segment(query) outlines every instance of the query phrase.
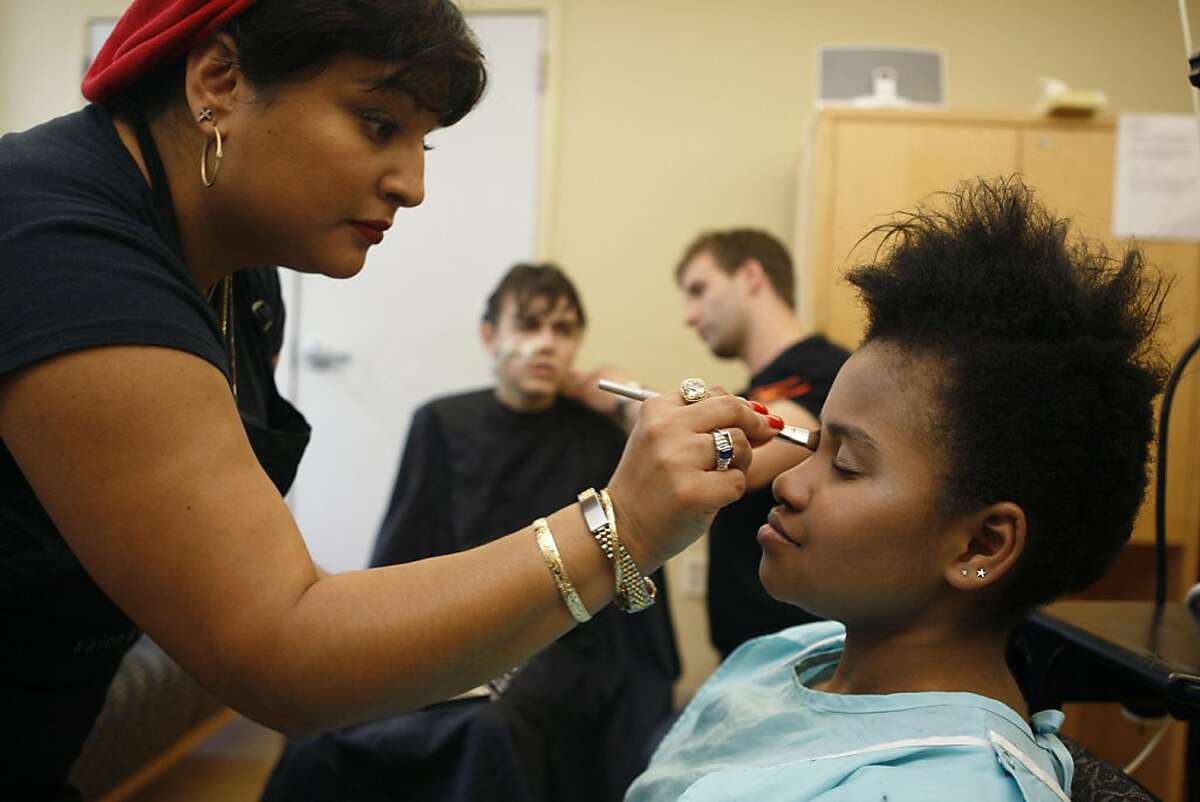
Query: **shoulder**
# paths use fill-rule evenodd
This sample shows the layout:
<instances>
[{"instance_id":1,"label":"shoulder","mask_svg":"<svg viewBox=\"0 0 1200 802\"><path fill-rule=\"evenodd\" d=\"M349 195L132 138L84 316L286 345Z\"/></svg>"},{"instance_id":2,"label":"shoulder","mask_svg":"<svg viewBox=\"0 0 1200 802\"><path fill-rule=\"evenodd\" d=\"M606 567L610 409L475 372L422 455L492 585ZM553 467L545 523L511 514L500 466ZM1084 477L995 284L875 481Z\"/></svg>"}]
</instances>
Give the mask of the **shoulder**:
<instances>
[{"instance_id":1,"label":"shoulder","mask_svg":"<svg viewBox=\"0 0 1200 802\"><path fill-rule=\"evenodd\" d=\"M753 378L751 391L752 397L765 403L783 399L793 400L809 409L812 414L818 415L820 406L840 368L849 356L849 352L820 335L813 335L793 345L779 355L772 363Z\"/></svg>"},{"instance_id":2,"label":"shoulder","mask_svg":"<svg viewBox=\"0 0 1200 802\"><path fill-rule=\"evenodd\" d=\"M145 210L146 187L135 164L116 136L106 113L96 107L88 107L25 131L0 137L0 234L18 225L50 216L75 215L95 215L112 220L142 216Z\"/></svg>"},{"instance_id":3,"label":"shoulder","mask_svg":"<svg viewBox=\"0 0 1200 802\"><path fill-rule=\"evenodd\" d=\"M805 343L809 343L813 354L823 356L832 360L845 361L849 356L851 352L845 348L828 340L824 335L816 334L806 339Z\"/></svg>"},{"instance_id":4,"label":"shoulder","mask_svg":"<svg viewBox=\"0 0 1200 802\"><path fill-rule=\"evenodd\" d=\"M104 269L119 269L121 263L138 264L147 260L172 264L186 273L158 230L149 186L119 138L106 112L93 105L20 133L0 136L0 253L10 281L24 273L43 272L63 264L80 265L92 277L100 271L92 261L114 261L118 264Z\"/></svg>"},{"instance_id":5,"label":"shoulder","mask_svg":"<svg viewBox=\"0 0 1200 802\"><path fill-rule=\"evenodd\" d=\"M824 335L816 334L806 338L789 349L783 356L788 365L802 372L806 371L811 373L836 372L851 354L848 350L830 341Z\"/></svg>"},{"instance_id":6,"label":"shoulder","mask_svg":"<svg viewBox=\"0 0 1200 802\"><path fill-rule=\"evenodd\" d=\"M187 269L156 228L148 187L102 110L91 106L28 131L0 138L0 315L0 375L61 352L102 345L152 345L179 349L198 355L225 371L228 367L213 315Z\"/></svg>"},{"instance_id":7,"label":"shoulder","mask_svg":"<svg viewBox=\"0 0 1200 802\"><path fill-rule=\"evenodd\" d=\"M492 388L480 388L480 389L439 396L435 397L418 408L418 413L423 411L427 414L442 416L475 412L487 405L493 394Z\"/></svg>"},{"instance_id":8,"label":"shoulder","mask_svg":"<svg viewBox=\"0 0 1200 802\"><path fill-rule=\"evenodd\" d=\"M493 392L491 388L478 389L435 397L417 408L413 415L412 426L428 428L433 427L441 429L452 428L460 424L477 425L480 417L492 402Z\"/></svg>"}]
</instances>

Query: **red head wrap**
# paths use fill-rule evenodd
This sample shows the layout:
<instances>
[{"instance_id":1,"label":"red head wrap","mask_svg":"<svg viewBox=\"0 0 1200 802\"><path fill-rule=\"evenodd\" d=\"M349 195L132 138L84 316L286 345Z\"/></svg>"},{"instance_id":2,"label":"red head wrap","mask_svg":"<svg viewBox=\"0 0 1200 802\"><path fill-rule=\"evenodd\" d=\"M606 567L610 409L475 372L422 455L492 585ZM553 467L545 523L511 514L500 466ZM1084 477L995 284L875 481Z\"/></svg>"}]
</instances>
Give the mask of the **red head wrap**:
<instances>
[{"instance_id":1,"label":"red head wrap","mask_svg":"<svg viewBox=\"0 0 1200 802\"><path fill-rule=\"evenodd\" d=\"M183 55L252 5L255 0L135 0L120 19L87 72L82 83L83 96L94 102L103 102L130 85L155 68Z\"/></svg>"}]
</instances>

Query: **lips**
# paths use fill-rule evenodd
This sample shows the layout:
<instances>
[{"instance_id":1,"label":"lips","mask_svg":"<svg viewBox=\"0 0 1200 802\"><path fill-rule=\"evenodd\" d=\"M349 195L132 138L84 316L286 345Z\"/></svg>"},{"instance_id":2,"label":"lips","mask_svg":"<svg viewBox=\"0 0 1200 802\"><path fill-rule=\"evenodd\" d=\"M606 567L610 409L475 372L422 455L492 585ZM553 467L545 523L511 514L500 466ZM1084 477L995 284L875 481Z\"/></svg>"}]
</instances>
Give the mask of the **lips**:
<instances>
[{"instance_id":1,"label":"lips","mask_svg":"<svg viewBox=\"0 0 1200 802\"><path fill-rule=\"evenodd\" d=\"M367 243L372 245L377 244L382 241L385 231L391 226L387 221L373 220L350 220L350 224Z\"/></svg>"},{"instance_id":2,"label":"lips","mask_svg":"<svg viewBox=\"0 0 1200 802\"><path fill-rule=\"evenodd\" d=\"M781 508L775 508L768 514L767 525L784 539L797 546L801 545L799 541L788 533L782 521L778 510Z\"/></svg>"}]
</instances>

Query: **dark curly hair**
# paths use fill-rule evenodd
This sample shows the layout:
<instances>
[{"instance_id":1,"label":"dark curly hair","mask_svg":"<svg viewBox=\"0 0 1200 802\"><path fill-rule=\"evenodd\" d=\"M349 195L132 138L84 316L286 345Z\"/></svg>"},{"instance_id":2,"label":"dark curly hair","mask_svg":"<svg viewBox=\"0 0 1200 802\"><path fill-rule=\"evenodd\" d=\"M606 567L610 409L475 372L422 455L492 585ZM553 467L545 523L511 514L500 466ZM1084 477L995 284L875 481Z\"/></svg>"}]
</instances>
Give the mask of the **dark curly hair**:
<instances>
[{"instance_id":1,"label":"dark curly hair","mask_svg":"<svg viewBox=\"0 0 1200 802\"><path fill-rule=\"evenodd\" d=\"M258 0L225 28L237 47L237 63L249 82L264 94L282 83L308 79L317 76L337 54L347 52L398 65L378 87L399 89L411 97L419 107L434 114L442 127L452 125L468 113L481 99L487 80L484 56L457 6L450 0ZM106 104L116 113L151 117L160 113L183 94L186 56L153 72Z\"/></svg>"},{"instance_id":2,"label":"dark curly hair","mask_svg":"<svg viewBox=\"0 0 1200 802\"><path fill-rule=\"evenodd\" d=\"M1025 548L1005 589L1003 617L1024 612L1064 594L1081 590L1100 578L1129 537L1147 484L1147 450L1154 436L1152 403L1166 376L1166 364L1152 342L1169 282L1146 268L1141 252L1132 248L1117 259L1096 243L1068 240L1069 223L1048 213L1019 178L970 182L938 197L937 210L924 206L874 230L884 238L873 263L851 268L847 280L857 288L869 316L864 342L894 345L935 365L934 391L939 405L935 435L945 452L944 503L955 514L1002 501L1013 501L1025 511L1028 529Z\"/></svg>"}]
</instances>

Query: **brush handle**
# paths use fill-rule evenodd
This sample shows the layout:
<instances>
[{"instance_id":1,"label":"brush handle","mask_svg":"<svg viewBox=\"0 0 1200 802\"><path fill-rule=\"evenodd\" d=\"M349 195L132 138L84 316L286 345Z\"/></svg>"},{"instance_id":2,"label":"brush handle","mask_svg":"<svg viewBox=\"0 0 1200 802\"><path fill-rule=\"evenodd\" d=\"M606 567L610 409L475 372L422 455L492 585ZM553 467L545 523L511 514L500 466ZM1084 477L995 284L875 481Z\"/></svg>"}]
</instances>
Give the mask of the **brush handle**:
<instances>
[{"instance_id":1,"label":"brush handle","mask_svg":"<svg viewBox=\"0 0 1200 802\"><path fill-rule=\"evenodd\" d=\"M793 426L786 426L774 436L789 443L812 450L816 449L819 438L819 430L809 430ZM615 382L605 379L600 379L597 384L601 390L638 401L644 401L659 395L656 392L633 386Z\"/></svg>"},{"instance_id":2,"label":"brush handle","mask_svg":"<svg viewBox=\"0 0 1200 802\"><path fill-rule=\"evenodd\" d=\"M644 401L649 399L658 395L656 392L629 385L619 383L606 379L600 379L597 384L601 390L628 398L633 400Z\"/></svg>"}]
</instances>

